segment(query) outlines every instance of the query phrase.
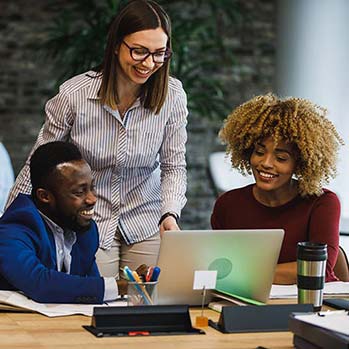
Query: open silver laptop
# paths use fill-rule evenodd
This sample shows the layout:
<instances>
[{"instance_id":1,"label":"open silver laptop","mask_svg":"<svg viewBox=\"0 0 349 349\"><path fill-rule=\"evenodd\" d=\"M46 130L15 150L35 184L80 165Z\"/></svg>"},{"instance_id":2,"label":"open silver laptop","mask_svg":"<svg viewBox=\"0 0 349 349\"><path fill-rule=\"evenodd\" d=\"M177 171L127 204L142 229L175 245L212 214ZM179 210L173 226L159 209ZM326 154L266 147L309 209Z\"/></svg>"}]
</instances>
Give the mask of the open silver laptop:
<instances>
[{"instance_id":1,"label":"open silver laptop","mask_svg":"<svg viewBox=\"0 0 349 349\"><path fill-rule=\"evenodd\" d=\"M180 304L199 305L202 301L201 290L193 290L194 272L198 270L217 270L217 278L216 289L222 291L263 302L267 302L284 234L283 229L262 229L260 230L204 230L170 231L165 232L162 238L158 263L161 270L158 287L158 298L159 304Z\"/></svg>"}]
</instances>

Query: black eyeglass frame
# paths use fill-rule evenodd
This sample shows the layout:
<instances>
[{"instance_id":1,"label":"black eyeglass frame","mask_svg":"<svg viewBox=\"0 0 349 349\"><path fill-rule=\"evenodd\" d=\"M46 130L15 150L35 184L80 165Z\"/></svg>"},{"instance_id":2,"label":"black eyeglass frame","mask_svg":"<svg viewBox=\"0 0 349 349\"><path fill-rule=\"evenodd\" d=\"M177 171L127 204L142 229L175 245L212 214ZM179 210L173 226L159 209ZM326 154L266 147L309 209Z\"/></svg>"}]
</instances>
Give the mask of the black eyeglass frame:
<instances>
[{"instance_id":1,"label":"black eyeglass frame","mask_svg":"<svg viewBox=\"0 0 349 349\"><path fill-rule=\"evenodd\" d=\"M151 55L154 63L159 64L165 63L168 59L169 60L172 55L173 52L169 49L167 47L164 51L160 51L150 52L146 47L142 48L148 51L148 53L144 58L140 59L135 59L133 56L133 51L137 49L139 49L142 47L131 47L124 41L121 42L129 49L130 57L134 60L138 62L142 62L144 61ZM160 52L164 52L164 60L160 62L156 61L155 62L154 55Z\"/></svg>"}]
</instances>

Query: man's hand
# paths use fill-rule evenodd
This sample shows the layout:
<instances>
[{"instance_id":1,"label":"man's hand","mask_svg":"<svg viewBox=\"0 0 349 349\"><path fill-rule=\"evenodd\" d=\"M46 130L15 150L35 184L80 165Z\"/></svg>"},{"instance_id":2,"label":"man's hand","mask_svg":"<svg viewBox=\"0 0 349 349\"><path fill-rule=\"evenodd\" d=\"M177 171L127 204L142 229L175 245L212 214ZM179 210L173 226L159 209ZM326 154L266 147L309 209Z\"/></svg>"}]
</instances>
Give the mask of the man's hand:
<instances>
[{"instance_id":1,"label":"man's hand","mask_svg":"<svg viewBox=\"0 0 349 349\"><path fill-rule=\"evenodd\" d=\"M162 237L162 236L166 230L180 230L179 226L177 224L176 219L172 216L168 216L162 221L159 228L160 232L160 237Z\"/></svg>"},{"instance_id":2,"label":"man's hand","mask_svg":"<svg viewBox=\"0 0 349 349\"><path fill-rule=\"evenodd\" d=\"M127 294L128 284L128 280L124 279L121 278L120 280L116 280L117 286L118 284L119 295L121 295L122 296ZM145 264L141 264L141 265L137 267L136 271L139 276L143 279L145 280L145 276L146 276L148 270L148 266Z\"/></svg>"},{"instance_id":3,"label":"man's hand","mask_svg":"<svg viewBox=\"0 0 349 349\"><path fill-rule=\"evenodd\" d=\"M128 285L128 281L124 279L119 279L121 280L116 280L117 285L118 287L118 291L120 296L123 296L127 294Z\"/></svg>"},{"instance_id":4,"label":"man's hand","mask_svg":"<svg viewBox=\"0 0 349 349\"><path fill-rule=\"evenodd\" d=\"M145 281L145 277L148 271L148 267L149 268L146 264L141 264L141 265L137 267L136 271L137 273L143 281Z\"/></svg>"}]
</instances>

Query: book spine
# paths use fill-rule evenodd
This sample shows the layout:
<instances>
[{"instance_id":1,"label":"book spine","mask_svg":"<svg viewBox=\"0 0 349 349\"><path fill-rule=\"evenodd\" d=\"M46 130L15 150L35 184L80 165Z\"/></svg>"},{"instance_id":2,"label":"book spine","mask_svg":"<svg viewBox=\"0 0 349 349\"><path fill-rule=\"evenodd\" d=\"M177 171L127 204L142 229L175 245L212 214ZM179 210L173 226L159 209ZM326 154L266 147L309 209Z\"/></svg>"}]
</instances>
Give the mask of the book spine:
<instances>
[{"instance_id":1,"label":"book spine","mask_svg":"<svg viewBox=\"0 0 349 349\"><path fill-rule=\"evenodd\" d=\"M299 336L295 335L294 334L293 341L294 347L297 349L320 349L322 348L314 344Z\"/></svg>"}]
</instances>

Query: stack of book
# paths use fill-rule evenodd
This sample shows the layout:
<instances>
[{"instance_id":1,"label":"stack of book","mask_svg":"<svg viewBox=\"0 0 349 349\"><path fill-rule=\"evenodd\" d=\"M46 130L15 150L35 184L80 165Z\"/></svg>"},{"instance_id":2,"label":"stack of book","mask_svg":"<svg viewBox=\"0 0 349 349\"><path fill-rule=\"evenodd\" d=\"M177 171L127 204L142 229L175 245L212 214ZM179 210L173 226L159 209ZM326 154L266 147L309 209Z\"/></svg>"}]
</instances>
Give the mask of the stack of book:
<instances>
[{"instance_id":1,"label":"stack of book","mask_svg":"<svg viewBox=\"0 0 349 349\"><path fill-rule=\"evenodd\" d=\"M212 290L211 293L212 299L210 303L208 304L208 308L209 308L218 312L221 312L223 307L226 306L231 306L236 305L240 306L253 305L264 305L264 303L251 299L233 294L223 291L216 290Z\"/></svg>"},{"instance_id":2,"label":"stack of book","mask_svg":"<svg viewBox=\"0 0 349 349\"><path fill-rule=\"evenodd\" d=\"M349 349L349 319L348 312L344 310L339 311L330 311L318 313L304 314L292 314L289 319L289 329L294 335L293 341L295 348L302 349L317 349L322 348Z\"/></svg>"}]
</instances>

